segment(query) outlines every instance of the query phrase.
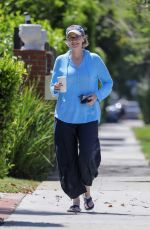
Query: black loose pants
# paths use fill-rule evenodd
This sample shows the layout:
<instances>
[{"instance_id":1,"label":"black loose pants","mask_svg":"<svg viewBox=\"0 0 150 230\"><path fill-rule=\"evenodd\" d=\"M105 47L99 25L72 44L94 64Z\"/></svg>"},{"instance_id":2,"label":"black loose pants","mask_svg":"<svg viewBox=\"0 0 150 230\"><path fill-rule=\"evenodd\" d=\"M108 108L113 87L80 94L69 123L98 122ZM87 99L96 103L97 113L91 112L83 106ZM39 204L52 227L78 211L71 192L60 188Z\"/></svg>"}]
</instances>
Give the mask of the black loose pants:
<instances>
[{"instance_id":1,"label":"black loose pants","mask_svg":"<svg viewBox=\"0 0 150 230\"><path fill-rule=\"evenodd\" d=\"M76 124L66 123L56 119L55 122L55 142L56 154L58 165L60 180L61 186L64 191L69 197L73 199L86 192L85 184L86 185L91 187L93 179L98 175L98 168L100 164L101 160L100 144L98 137L98 121L96 121L80 124Z\"/></svg>"}]
</instances>

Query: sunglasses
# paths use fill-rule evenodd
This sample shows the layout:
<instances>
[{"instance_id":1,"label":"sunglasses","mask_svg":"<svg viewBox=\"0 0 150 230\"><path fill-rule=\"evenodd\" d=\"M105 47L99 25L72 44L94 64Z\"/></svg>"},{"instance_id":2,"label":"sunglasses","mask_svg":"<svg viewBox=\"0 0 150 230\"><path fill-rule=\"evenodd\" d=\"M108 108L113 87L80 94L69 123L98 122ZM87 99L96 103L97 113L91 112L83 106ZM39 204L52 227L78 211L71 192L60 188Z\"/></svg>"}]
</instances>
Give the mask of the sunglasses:
<instances>
[{"instance_id":1,"label":"sunglasses","mask_svg":"<svg viewBox=\"0 0 150 230\"><path fill-rule=\"evenodd\" d=\"M76 35L74 36L68 36L67 39L69 41L79 40L82 36L83 35Z\"/></svg>"}]
</instances>

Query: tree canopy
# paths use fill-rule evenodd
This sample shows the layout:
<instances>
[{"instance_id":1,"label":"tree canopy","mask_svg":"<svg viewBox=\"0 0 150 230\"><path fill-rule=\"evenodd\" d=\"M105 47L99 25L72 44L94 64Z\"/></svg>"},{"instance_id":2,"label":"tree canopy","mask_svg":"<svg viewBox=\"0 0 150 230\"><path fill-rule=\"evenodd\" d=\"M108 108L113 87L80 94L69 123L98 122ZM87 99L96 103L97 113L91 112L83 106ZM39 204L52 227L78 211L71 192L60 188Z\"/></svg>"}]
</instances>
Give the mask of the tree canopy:
<instances>
[{"instance_id":1,"label":"tree canopy","mask_svg":"<svg viewBox=\"0 0 150 230\"><path fill-rule=\"evenodd\" d=\"M92 51L97 52L104 57L115 83L114 87L120 95L127 94L130 98L130 88L128 83L138 81L149 76L150 70L149 66L150 60L150 54L149 50L150 46L150 13L149 15L150 5L148 1L130 0L70 0L35 0L34 2L31 0L3 0L0 4L0 18L2 22L0 26L0 40L1 50L3 48L11 49L12 43L12 39L13 27L24 21L23 13L27 11L31 16L32 22L41 23L48 31L48 38L50 45L56 49L58 54L64 52L67 48L64 43L65 35L65 28L71 24L81 24L85 29L88 35L90 45L89 48ZM11 28L8 32L7 28Z\"/></svg>"}]
</instances>

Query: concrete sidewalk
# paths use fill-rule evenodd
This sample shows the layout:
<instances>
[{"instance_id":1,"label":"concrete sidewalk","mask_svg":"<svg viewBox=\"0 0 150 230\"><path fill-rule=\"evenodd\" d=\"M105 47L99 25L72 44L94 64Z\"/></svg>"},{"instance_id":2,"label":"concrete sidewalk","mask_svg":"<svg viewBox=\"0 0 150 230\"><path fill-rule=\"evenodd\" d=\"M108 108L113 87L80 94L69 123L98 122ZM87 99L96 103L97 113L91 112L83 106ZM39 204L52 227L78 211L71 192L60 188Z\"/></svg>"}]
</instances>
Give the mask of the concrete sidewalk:
<instances>
[{"instance_id":1,"label":"concrete sidewalk","mask_svg":"<svg viewBox=\"0 0 150 230\"><path fill-rule=\"evenodd\" d=\"M71 214L66 212L72 201L63 193L57 180L53 181L46 181L42 183L33 194L28 194L22 201L16 210L6 221L4 225L0 227L0 229L20 230L29 229L61 229L65 230L69 229L74 230L88 229L101 230L129 230L135 228L138 230L148 230L150 226L150 169L141 152L138 144L133 135L131 128L134 124L136 126L141 124L138 122L128 121L124 121L117 124L105 124L100 127L99 136L100 136L102 152L102 163L100 169L99 176L94 180L92 195L95 202L95 209L92 211L86 212L83 207L83 201L81 204L82 212L78 214Z\"/></svg>"}]
</instances>

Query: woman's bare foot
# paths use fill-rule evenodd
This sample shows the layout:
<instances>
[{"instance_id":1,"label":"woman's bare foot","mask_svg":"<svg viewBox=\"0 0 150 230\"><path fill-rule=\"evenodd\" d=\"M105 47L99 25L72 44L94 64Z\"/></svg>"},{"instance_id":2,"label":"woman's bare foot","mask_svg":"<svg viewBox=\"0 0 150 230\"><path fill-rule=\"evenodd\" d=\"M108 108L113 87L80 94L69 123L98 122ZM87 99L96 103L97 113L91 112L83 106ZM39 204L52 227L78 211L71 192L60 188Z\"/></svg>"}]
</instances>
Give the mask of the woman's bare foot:
<instances>
[{"instance_id":1,"label":"woman's bare foot","mask_svg":"<svg viewBox=\"0 0 150 230\"><path fill-rule=\"evenodd\" d=\"M81 211L80 206L80 198L78 197L74 199L73 200L73 205L71 206L70 207L67 211L70 212L75 212L76 213Z\"/></svg>"},{"instance_id":2,"label":"woman's bare foot","mask_svg":"<svg viewBox=\"0 0 150 230\"><path fill-rule=\"evenodd\" d=\"M86 186L85 185L86 189L87 192L83 195L84 199L84 206L86 210L89 210L94 208L94 204L90 193L90 186Z\"/></svg>"}]
</instances>

